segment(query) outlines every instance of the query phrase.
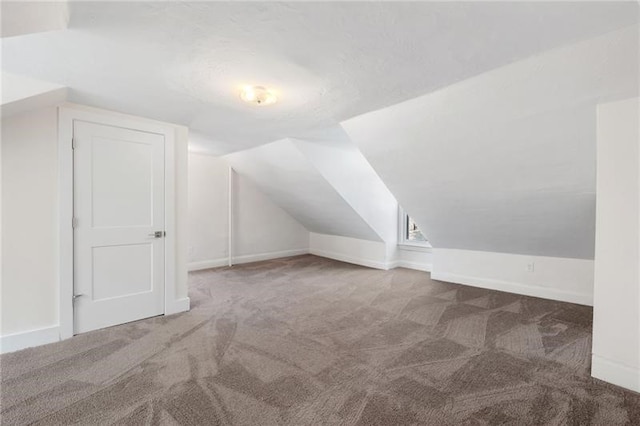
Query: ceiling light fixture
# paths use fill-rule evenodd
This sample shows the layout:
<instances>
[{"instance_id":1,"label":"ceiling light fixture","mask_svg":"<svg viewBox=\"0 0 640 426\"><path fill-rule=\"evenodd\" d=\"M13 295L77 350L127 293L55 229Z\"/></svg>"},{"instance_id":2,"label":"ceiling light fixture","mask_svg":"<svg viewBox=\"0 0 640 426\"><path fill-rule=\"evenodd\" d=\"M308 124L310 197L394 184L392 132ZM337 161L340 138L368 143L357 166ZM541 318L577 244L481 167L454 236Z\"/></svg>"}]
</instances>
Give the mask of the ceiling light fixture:
<instances>
[{"instance_id":1,"label":"ceiling light fixture","mask_svg":"<svg viewBox=\"0 0 640 426\"><path fill-rule=\"evenodd\" d=\"M241 90L240 94L240 98L244 101L251 104L263 106L273 104L277 101L277 96L271 91L261 86L246 86Z\"/></svg>"}]
</instances>

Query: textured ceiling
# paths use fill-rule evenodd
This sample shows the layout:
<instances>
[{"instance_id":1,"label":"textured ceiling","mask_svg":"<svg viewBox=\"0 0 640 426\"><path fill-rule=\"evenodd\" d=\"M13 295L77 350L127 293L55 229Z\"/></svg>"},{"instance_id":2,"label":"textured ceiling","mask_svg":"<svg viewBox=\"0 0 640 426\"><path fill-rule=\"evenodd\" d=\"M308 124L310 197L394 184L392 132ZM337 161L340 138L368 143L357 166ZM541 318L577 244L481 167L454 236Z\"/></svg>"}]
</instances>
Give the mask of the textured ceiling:
<instances>
[{"instance_id":1,"label":"textured ceiling","mask_svg":"<svg viewBox=\"0 0 640 426\"><path fill-rule=\"evenodd\" d=\"M403 101L551 48L610 31L637 21L637 5L633 3L554 2L468 3L305 3L71 2L69 29L2 39L2 66L5 70L68 86L72 101L187 125L201 135L208 150L220 153L235 151L286 137L304 137L310 132L316 135L347 118ZM279 90L281 102L267 109L244 105L238 99L238 86L245 84L262 84Z\"/></svg>"},{"instance_id":2,"label":"textured ceiling","mask_svg":"<svg viewBox=\"0 0 640 426\"><path fill-rule=\"evenodd\" d=\"M596 186L596 106L604 101L639 96L639 26L632 26L502 67L429 94L345 121L341 124L399 202L416 221L434 247L574 258L594 259Z\"/></svg>"},{"instance_id":3,"label":"textured ceiling","mask_svg":"<svg viewBox=\"0 0 640 426\"><path fill-rule=\"evenodd\" d=\"M373 229L362 216L309 159L306 152L300 149L298 143L285 139L244 151L231 154L224 157L236 172L251 179L267 196L287 212L311 232L325 234L343 236L372 241L384 241L379 232Z\"/></svg>"}]
</instances>

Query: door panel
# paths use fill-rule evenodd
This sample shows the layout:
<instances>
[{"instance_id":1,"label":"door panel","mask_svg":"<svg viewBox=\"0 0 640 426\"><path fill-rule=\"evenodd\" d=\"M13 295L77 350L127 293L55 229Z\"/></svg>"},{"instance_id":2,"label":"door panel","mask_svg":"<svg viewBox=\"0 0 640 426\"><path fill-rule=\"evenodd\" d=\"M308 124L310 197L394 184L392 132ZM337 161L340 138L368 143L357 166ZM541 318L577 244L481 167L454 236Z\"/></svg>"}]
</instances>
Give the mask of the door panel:
<instances>
[{"instance_id":1,"label":"door panel","mask_svg":"<svg viewBox=\"0 0 640 426\"><path fill-rule=\"evenodd\" d=\"M97 247L92 248L92 263L93 270L92 295L94 301L153 291L153 268L149 266L153 264L153 244L136 244L134 245L120 245Z\"/></svg>"},{"instance_id":2,"label":"door panel","mask_svg":"<svg viewBox=\"0 0 640 426\"><path fill-rule=\"evenodd\" d=\"M145 144L109 139L95 138L92 148L92 183L93 203L92 209L93 219L93 227L151 226L153 222L153 203L151 198L153 194L152 188L153 180L152 168L153 164L153 146Z\"/></svg>"},{"instance_id":3,"label":"door panel","mask_svg":"<svg viewBox=\"0 0 640 426\"><path fill-rule=\"evenodd\" d=\"M75 332L79 333L162 314L164 310L164 173L164 139L162 135L80 121L75 121L74 126L74 272L74 314ZM161 230L159 239L154 235Z\"/></svg>"}]
</instances>

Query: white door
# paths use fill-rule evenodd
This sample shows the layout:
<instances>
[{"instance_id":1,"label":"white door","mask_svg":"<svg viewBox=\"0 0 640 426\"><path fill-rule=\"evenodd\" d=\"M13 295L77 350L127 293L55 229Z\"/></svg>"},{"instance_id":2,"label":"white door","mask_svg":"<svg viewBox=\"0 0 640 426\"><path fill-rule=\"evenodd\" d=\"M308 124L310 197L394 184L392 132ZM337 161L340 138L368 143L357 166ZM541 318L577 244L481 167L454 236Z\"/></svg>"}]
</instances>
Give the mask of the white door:
<instances>
[{"instance_id":1,"label":"white door","mask_svg":"<svg viewBox=\"0 0 640 426\"><path fill-rule=\"evenodd\" d=\"M74 121L74 332L79 333L163 314L164 304L164 135L80 121Z\"/></svg>"}]
</instances>

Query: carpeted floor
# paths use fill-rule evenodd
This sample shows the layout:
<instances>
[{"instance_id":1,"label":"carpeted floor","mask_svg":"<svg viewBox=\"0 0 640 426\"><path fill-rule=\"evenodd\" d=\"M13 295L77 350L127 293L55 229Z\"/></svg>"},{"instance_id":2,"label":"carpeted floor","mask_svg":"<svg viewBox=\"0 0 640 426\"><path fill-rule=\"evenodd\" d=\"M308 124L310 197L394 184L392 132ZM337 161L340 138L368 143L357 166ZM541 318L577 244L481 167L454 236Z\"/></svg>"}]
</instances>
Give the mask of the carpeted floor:
<instances>
[{"instance_id":1,"label":"carpeted floor","mask_svg":"<svg viewBox=\"0 0 640 426\"><path fill-rule=\"evenodd\" d=\"M589 378L592 310L587 307L432 281L427 273L402 269L379 271L328 260L309 255L190 274L192 310L184 314L154 318L81 335L67 341L2 356L1 424L138 424L319 425L323 424L394 425L425 424L599 425L640 424L640 395Z\"/></svg>"}]
</instances>

